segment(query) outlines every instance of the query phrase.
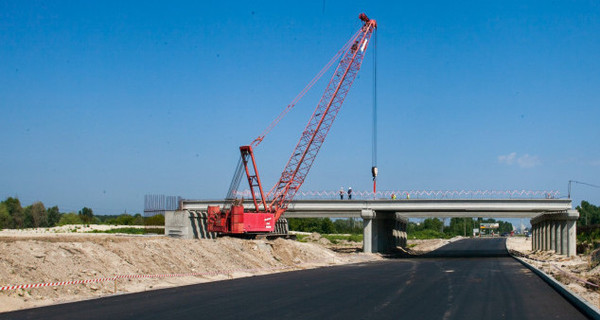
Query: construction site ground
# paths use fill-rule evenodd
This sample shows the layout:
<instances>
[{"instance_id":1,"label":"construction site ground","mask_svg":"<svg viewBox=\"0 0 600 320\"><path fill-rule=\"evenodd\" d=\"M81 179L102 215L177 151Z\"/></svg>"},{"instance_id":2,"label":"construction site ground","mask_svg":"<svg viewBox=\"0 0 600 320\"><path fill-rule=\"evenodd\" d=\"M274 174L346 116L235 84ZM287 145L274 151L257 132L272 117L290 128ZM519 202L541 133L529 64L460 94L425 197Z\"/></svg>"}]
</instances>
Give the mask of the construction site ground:
<instances>
[{"instance_id":1,"label":"construction site ground","mask_svg":"<svg viewBox=\"0 0 600 320\"><path fill-rule=\"evenodd\" d=\"M8 311L119 294L129 293L272 273L384 259L381 255L362 253L362 243L343 241L334 244L316 234L312 234L303 242L282 239L272 240L247 240L225 237L216 239L188 240L169 238L161 235L141 236L118 234L84 233L93 230L104 230L124 226L73 226L0 231L0 249L2 256L0 263L0 286L34 284L109 278L119 275L144 276L202 273L198 276L133 278L110 281L0 291L0 312ZM410 246L416 253L431 251L445 244L447 240L418 241Z\"/></svg>"},{"instance_id":2,"label":"construction site ground","mask_svg":"<svg viewBox=\"0 0 600 320\"><path fill-rule=\"evenodd\" d=\"M572 257L567 257L563 255L558 255L551 251L532 251L531 238L519 237L509 237L507 240L507 249L514 255L520 257L530 264L541 270L567 287L573 293L584 299L596 307L600 307L600 293L597 287L590 284L600 284L600 266L595 263L591 260L590 255L584 255L580 254Z\"/></svg>"}]
</instances>

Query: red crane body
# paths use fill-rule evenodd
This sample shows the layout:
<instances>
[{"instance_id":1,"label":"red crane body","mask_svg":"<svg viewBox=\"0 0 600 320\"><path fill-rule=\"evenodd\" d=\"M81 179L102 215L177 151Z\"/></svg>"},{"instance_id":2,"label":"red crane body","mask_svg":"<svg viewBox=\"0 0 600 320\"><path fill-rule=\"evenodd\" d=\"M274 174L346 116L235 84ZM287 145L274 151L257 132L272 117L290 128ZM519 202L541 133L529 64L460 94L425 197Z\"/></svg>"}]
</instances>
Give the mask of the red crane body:
<instances>
[{"instance_id":1,"label":"red crane body","mask_svg":"<svg viewBox=\"0 0 600 320\"><path fill-rule=\"evenodd\" d=\"M287 209L288 205L303 183L325 139L362 64L365 52L372 35L377 27L376 21L369 18L362 12L358 17L364 22L361 27L331 61L329 66L338 56L342 56L326 89L302 134L278 181L272 189L265 195L259 175L253 152L253 145L257 146L265 136L295 104L324 72L325 68L311 82L267 129L263 134L253 141L251 145L240 147L241 159L227 197L228 202L223 208L211 205L208 209L208 231L231 234L273 232L275 228L275 223ZM246 174L254 206L253 210L244 210L242 201L236 200L236 193L242 174Z\"/></svg>"}]
</instances>

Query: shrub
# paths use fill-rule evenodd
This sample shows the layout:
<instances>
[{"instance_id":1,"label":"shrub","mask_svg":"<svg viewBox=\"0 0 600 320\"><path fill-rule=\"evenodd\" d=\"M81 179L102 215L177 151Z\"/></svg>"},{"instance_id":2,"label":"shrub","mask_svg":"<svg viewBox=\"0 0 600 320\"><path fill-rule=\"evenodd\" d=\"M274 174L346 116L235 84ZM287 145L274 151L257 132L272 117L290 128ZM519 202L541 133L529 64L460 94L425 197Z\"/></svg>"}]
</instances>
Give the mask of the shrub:
<instances>
[{"instance_id":1,"label":"shrub","mask_svg":"<svg viewBox=\"0 0 600 320\"><path fill-rule=\"evenodd\" d=\"M61 225L76 224L81 224L83 223L78 214L72 212L70 213L66 213L62 215L58 223L58 225L63 226Z\"/></svg>"}]
</instances>

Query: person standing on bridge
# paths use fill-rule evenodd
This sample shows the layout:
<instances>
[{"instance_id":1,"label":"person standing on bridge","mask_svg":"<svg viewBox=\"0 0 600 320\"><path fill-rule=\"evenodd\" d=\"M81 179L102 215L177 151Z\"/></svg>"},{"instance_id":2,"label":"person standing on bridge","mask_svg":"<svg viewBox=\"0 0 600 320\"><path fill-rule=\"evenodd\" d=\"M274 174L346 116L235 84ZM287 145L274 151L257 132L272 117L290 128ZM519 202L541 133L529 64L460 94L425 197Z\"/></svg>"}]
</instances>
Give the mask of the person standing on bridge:
<instances>
[{"instance_id":1,"label":"person standing on bridge","mask_svg":"<svg viewBox=\"0 0 600 320\"><path fill-rule=\"evenodd\" d=\"M396 196L395 193L392 193L391 195L391 199L394 200L396 200Z\"/></svg>"},{"instance_id":2,"label":"person standing on bridge","mask_svg":"<svg viewBox=\"0 0 600 320\"><path fill-rule=\"evenodd\" d=\"M352 189L350 186L347 193L348 193L348 199L351 200L352 198Z\"/></svg>"},{"instance_id":3,"label":"person standing on bridge","mask_svg":"<svg viewBox=\"0 0 600 320\"><path fill-rule=\"evenodd\" d=\"M339 192L340 198L340 200L343 200L344 198L344 191L343 189L345 188L341 187Z\"/></svg>"}]
</instances>

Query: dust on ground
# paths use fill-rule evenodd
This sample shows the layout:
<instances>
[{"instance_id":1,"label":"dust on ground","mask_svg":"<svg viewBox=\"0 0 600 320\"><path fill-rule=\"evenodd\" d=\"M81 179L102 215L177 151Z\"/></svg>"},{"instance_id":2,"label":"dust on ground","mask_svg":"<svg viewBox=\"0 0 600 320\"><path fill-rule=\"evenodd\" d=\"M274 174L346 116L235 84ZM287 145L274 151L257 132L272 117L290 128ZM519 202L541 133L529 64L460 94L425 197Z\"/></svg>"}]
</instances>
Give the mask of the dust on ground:
<instances>
[{"instance_id":1,"label":"dust on ground","mask_svg":"<svg viewBox=\"0 0 600 320\"><path fill-rule=\"evenodd\" d=\"M567 287L573 293L588 301L592 305L600 308L600 293L596 287L581 282L585 281L596 284L600 284L600 266L596 266L590 259L590 255L579 255L568 257L562 255L558 255L553 251L532 251L531 238L521 237L508 237L506 244L507 248L512 254L520 257L530 264L541 270Z\"/></svg>"}]
</instances>

